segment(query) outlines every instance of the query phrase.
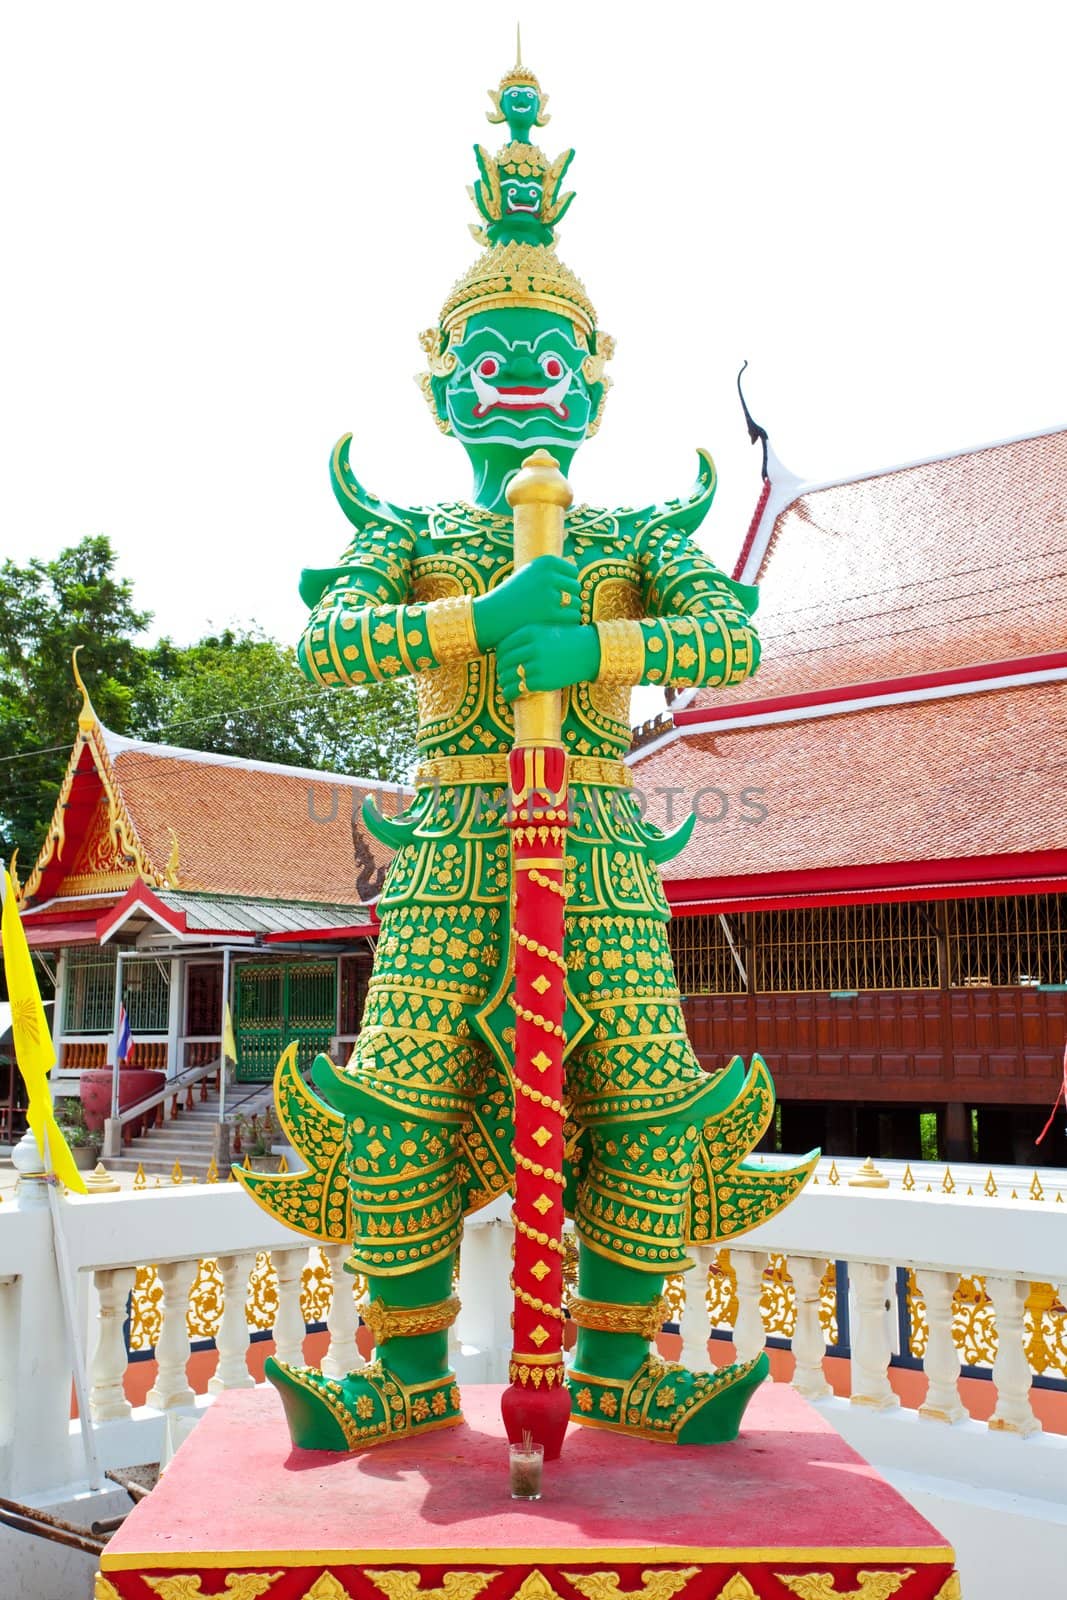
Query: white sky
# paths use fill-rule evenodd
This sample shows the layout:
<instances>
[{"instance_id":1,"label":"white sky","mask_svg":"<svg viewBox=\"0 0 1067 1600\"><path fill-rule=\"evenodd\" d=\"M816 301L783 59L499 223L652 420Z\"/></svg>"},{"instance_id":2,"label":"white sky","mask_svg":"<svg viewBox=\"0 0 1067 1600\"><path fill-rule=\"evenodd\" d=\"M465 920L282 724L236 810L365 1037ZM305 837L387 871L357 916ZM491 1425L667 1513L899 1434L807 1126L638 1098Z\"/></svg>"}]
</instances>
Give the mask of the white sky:
<instances>
[{"instance_id":1,"label":"white sky","mask_svg":"<svg viewBox=\"0 0 1067 1600\"><path fill-rule=\"evenodd\" d=\"M515 7L467 3L91 3L6 7L0 76L5 331L0 359L0 554L49 556L88 533L108 531L156 627L186 642L211 624L251 620L294 640L305 614L295 591L300 565L333 561L347 537L325 470L334 440L351 428L353 466L373 489L403 504L467 494L463 451L435 430L412 378L423 360L415 339L477 250L468 233L474 142L501 142L483 118L487 89L512 62ZM807 479L838 476L1064 423L1064 7L958 4L572 4L521 5L525 56L553 100L545 150L574 144L576 201L560 232L560 254L582 277L619 349L604 427L571 471L580 500L639 504L688 489L698 443L712 448L722 483L705 542L726 563L739 547L759 487L757 450L749 446L732 384L745 356L749 402L784 462Z\"/></svg>"}]
</instances>

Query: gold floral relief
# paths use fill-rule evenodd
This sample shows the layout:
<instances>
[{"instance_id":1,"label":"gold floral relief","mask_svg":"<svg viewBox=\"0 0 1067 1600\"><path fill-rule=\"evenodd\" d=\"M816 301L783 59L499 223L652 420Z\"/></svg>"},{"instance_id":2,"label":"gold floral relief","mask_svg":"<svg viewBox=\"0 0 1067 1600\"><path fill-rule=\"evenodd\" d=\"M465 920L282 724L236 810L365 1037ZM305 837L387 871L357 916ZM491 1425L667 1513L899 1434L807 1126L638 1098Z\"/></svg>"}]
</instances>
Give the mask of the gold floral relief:
<instances>
[{"instance_id":1,"label":"gold floral relief","mask_svg":"<svg viewBox=\"0 0 1067 1600\"><path fill-rule=\"evenodd\" d=\"M718 1249L709 1269L705 1298L711 1328L733 1328L738 1312L736 1277L731 1263L729 1249Z\"/></svg>"},{"instance_id":2,"label":"gold floral relief","mask_svg":"<svg viewBox=\"0 0 1067 1600\"><path fill-rule=\"evenodd\" d=\"M686 1280L684 1274L676 1274L667 1278L663 1290L663 1297L667 1305L667 1311L666 1320L679 1322L686 1303Z\"/></svg>"},{"instance_id":3,"label":"gold floral relief","mask_svg":"<svg viewBox=\"0 0 1067 1600\"><path fill-rule=\"evenodd\" d=\"M137 1268L134 1286L131 1296L129 1346L131 1352L138 1352L154 1348L162 1326L162 1311L163 1291L155 1265L145 1265Z\"/></svg>"},{"instance_id":4,"label":"gold floral relief","mask_svg":"<svg viewBox=\"0 0 1067 1600\"><path fill-rule=\"evenodd\" d=\"M270 1573L227 1573L225 1580L225 1588L214 1592L224 1595L226 1600L256 1600L267 1593L276 1582L285 1575L282 1571ZM202 1574L190 1573L158 1578L144 1577L143 1582L164 1600L199 1600L202 1595Z\"/></svg>"},{"instance_id":5,"label":"gold floral relief","mask_svg":"<svg viewBox=\"0 0 1067 1600\"><path fill-rule=\"evenodd\" d=\"M684 1590L690 1579L698 1575L700 1569L694 1566L676 1569L647 1569L641 1572L641 1588L622 1590L620 1575L613 1571L573 1573L563 1573L564 1578L587 1600L670 1600Z\"/></svg>"},{"instance_id":6,"label":"gold floral relief","mask_svg":"<svg viewBox=\"0 0 1067 1600\"><path fill-rule=\"evenodd\" d=\"M324 1571L305 1593L302 1600L350 1600L350 1592L330 1571Z\"/></svg>"},{"instance_id":7,"label":"gold floral relief","mask_svg":"<svg viewBox=\"0 0 1067 1600\"><path fill-rule=\"evenodd\" d=\"M499 1575L499 1571L479 1572L452 1571L445 1573L442 1584L436 1587L420 1588L421 1574L419 1570L376 1570L367 1569L365 1575L388 1600L473 1600ZM546 1587L542 1600L547 1600L553 1592L545 1579Z\"/></svg>"},{"instance_id":8,"label":"gold floral relief","mask_svg":"<svg viewBox=\"0 0 1067 1600\"><path fill-rule=\"evenodd\" d=\"M186 1320L187 1333L190 1340L215 1339L222 1316L224 1293L222 1275L214 1258L208 1258L200 1261L197 1276L190 1291Z\"/></svg>"},{"instance_id":9,"label":"gold floral relief","mask_svg":"<svg viewBox=\"0 0 1067 1600\"><path fill-rule=\"evenodd\" d=\"M803 1600L887 1600L899 1591L908 1578L913 1575L914 1569L902 1569L897 1572L862 1570L857 1573L858 1588L837 1589L833 1574L825 1572L798 1575L776 1574L780 1582Z\"/></svg>"},{"instance_id":10,"label":"gold floral relief","mask_svg":"<svg viewBox=\"0 0 1067 1600\"><path fill-rule=\"evenodd\" d=\"M1067 1377L1067 1311L1050 1283L1033 1282L1029 1286L1024 1313L1024 1350L1031 1369L1037 1374L1052 1373ZM961 1362L969 1366L992 1366L997 1353L998 1342L994 1310L982 1276L960 1277L953 1295L952 1334ZM910 1330L909 1345L911 1354L920 1359L925 1355L929 1334L926 1308L913 1272L909 1270L907 1280L907 1304Z\"/></svg>"},{"instance_id":11,"label":"gold floral relief","mask_svg":"<svg viewBox=\"0 0 1067 1600\"><path fill-rule=\"evenodd\" d=\"M719 1592L714 1600L759 1600L757 1593L749 1581L739 1572L733 1576Z\"/></svg>"},{"instance_id":12,"label":"gold floral relief","mask_svg":"<svg viewBox=\"0 0 1067 1600\"><path fill-rule=\"evenodd\" d=\"M796 1320L796 1299L795 1290L785 1257L779 1254L771 1254L764 1272L760 1304L764 1329L767 1334L791 1338L795 1330Z\"/></svg>"}]
</instances>

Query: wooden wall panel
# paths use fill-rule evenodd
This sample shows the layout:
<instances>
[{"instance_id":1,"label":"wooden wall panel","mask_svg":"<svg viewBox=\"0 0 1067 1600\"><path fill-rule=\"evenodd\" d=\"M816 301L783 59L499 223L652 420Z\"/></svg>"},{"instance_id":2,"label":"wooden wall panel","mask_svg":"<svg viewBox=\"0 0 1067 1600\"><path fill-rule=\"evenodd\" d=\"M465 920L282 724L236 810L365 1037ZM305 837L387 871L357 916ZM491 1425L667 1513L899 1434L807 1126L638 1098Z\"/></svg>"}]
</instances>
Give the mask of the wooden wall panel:
<instances>
[{"instance_id":1,"label":"wooden wall panel","mask_svg":"<svg viewBox=\"0 0 1067 1600\"><path fill-rule=\"evenodd\" d=\"M757 1049L769 1061L780 1099L910 1101L933 1105L952 1102L1050 1105L1061 1080L1064 1042L1067 1037L1067 992L1021 988L866 992L837 1000L826 993L696 996L683 1001L694 1049L706 1069L717 1069L735 1053L748 1057Z\"/></svg>"}]
</instances>

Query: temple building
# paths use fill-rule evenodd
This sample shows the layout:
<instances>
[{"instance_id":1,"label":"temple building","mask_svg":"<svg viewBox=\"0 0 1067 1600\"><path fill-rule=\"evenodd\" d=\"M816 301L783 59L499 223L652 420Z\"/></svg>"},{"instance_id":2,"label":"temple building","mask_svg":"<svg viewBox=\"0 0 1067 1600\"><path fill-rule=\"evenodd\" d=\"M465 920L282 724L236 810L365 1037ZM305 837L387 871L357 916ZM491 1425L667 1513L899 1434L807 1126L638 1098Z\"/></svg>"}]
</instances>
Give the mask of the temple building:
<instances>
[{"instance_id":1,"label":"temple building","mask_svg":"<svg viewBox=\"0 0 1067 1600\"><path fill-rule=\"evenodd\" d=\"M86 695L50 830L22 893L24 926L41 967L44 998L54 998L55 1092L76 1092L80 1071L110 1064L120 997L128 1012L137 1066L164 1070L170 1077L219 1058L225 969L236 1041L238 1082L269 1079L283 1045L296 1038L304 1065L319 1051L349 1048L357 1032L370 966L373 917L366 904L381 881L386 854L363 829L358 809L368 793L388 812L396 810L400 792L346 776L169 747L117 736L100 723Z\"/></svg>"},{"instance_id":2,"label":"temple building","mask_svg":"<svg viewBox=\"0 0 1067 1600\"><path fill-rule=\"evenodd\" d=\"M686 849L665 867L677 970L695 1048L708 1069L759 1049L770 1063L780 1100L770 1144L794 1151L820 1144L828 1153L1067 1165L1063 1116L1037 1152L1033 1145L1062 1083L1067 1010L1067 430L836 483L805 485L771 464L733 576L761 585L762 670L736 689L688 692L636 744L630 764L651 821L674 827L695 807L699 819ZM86 698L52 825L22 895L27 934L54 989L59 1092L72 1092L82 1068L108 1064L121 989L141 1063L175 1074L219 1055L224 975L230 991L240 1082L268 1078L283 1044L295 1038L305 1065L318 1049L345 1054L358 1031L386 853L364 829L358 807L378 786L365 780L172 748L115 736L101 725ZM404 794L392 789L378 803L395 811Z\"/></svg>"},{"instance_id":3,"label":"temple building","mask_svg":"<svg viewBox=\"0 0 1067 1600\"><path fill-rule=\"evenodd\" d=\"M695 1047L706 1063L760 1048L772 1069L779 1098L777 1145L846 1154L1062 1164L1067 1160L1063 1115L1037 1152L1033 1145L1063 1082L1067 1002L1067 430L836 483L810 486L789 478L774 461L733 576L761 585L762 669L736 689L698 691L674 700L670 725L652 729L631 760L649 819L668 827L696 806L699 820L686 850L666 867L677 971Z\"/></svg>"}]
</instances>

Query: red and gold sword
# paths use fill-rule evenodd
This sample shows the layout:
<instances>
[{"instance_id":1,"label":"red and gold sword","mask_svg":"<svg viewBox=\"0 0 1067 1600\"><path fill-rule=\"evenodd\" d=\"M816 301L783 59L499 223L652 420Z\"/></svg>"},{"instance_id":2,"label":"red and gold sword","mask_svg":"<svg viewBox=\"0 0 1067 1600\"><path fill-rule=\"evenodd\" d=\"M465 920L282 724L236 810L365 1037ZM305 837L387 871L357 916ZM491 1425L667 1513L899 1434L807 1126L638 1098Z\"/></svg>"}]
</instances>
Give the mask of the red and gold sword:
<instances>
[{"instance_id":1,"label":"red and gold sword","mask_svg":"<svg viewBox=\"0 0 1067 1600\"><path fill-rule=\"evenodd\" d=\"M515 1044L513 1077L515 1092L515 1224L513 1346L501 1409L508 1438L516 1443L529 1433L550 1461L560 1455L570 1410L563 1365L563 1171L564 1139L563 1068L566 965L564 959L565 849L569 810L566 755L561 736L562 694L556 691L521 694L514 703L514 743L511 751L508 825L512 831ZM543 554L563 554L565 510L574 498L556 460L542 449L528 457L506 491L514 513L514 570Z\"/></svg>"}]
</instances>

